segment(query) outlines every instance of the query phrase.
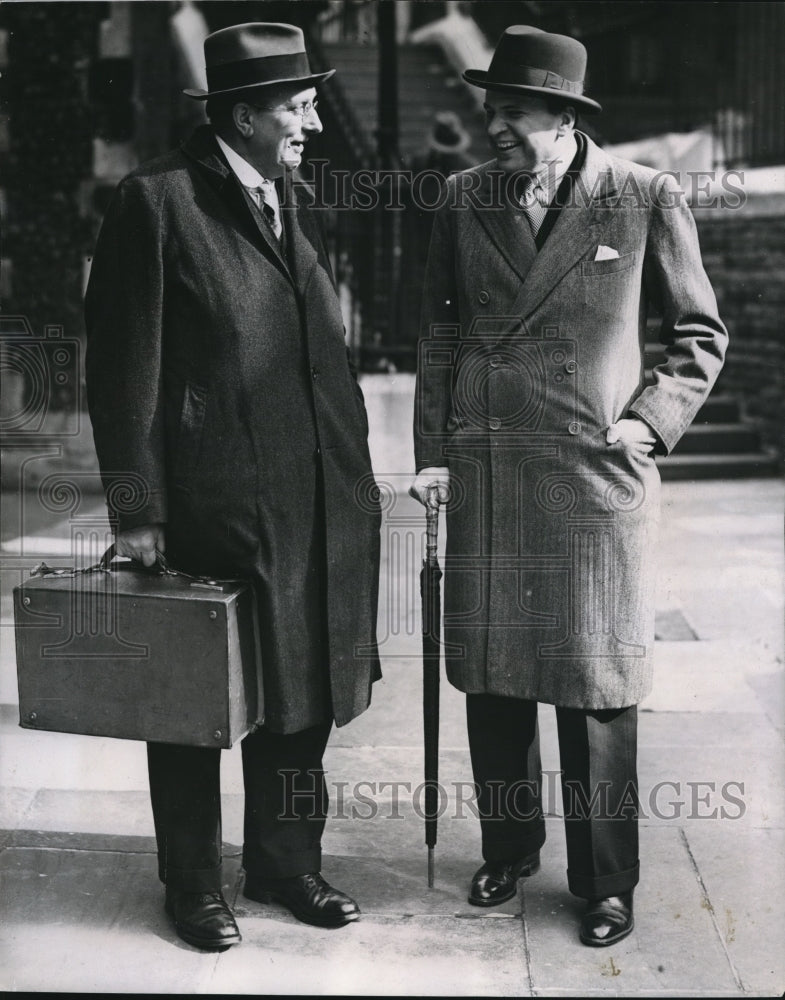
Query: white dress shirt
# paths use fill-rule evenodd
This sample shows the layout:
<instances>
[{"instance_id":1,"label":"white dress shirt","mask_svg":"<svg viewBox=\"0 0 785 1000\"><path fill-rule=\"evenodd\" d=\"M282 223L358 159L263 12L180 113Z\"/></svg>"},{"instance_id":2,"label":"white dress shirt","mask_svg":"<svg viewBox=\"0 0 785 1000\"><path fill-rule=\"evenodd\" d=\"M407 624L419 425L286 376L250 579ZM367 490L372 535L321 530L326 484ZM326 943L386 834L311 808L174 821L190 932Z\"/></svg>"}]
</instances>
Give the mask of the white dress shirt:
<instances>
[{"instance_id":1,"label":"white dress shirt","mask_svg":"<svg viewBox=\"0 0 785 1000\"><path fill-rule=\"evenodd\" d=\"M577 152L577 141L571 131L560 145L558 157L543 166L535 173L520 200L521 205L530 223L535 238L546 216L547 210L554 198L561 182Z\"/></svg>"},{"instance_id":2,"label":"white dress shirt","mask_svg":"<svg viewBox=\"0 0 785 1000\"><path fill-rule=\"evenodd\" d=\"M258 208L262 209L262 196L258 190L260 187L264 191L263 199L273 210L275 217L275 227L276 235L280 236L281 229L280 214L280 204L277 191L274 182L263 177L251 164L228 145L221 137L216 134L217 141L238 181L248 190Z\"/></svg>"}]
</instances>

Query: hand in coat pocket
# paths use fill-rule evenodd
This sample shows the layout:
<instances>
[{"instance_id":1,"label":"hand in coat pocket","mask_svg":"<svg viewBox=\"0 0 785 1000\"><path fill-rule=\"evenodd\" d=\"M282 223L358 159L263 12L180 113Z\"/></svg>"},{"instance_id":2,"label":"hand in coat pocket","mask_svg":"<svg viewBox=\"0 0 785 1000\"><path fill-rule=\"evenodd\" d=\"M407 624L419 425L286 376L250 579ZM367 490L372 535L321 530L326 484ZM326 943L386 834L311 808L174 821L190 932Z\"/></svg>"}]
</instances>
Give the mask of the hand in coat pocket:
<instances>
[{"instance_id":1,"label":"hand in coat pocket","mask_svg":"<svg viewBox=\"0 0 785 1000\"><path fill-rule=\"evenodd\" d=\"M606 435L606 443L610 445L619 443L629 452L636 452L641 455L648 456L656 442L653 430L644 421L637 418L625 418L609 426Z\"/></svg>"}]
</instances>

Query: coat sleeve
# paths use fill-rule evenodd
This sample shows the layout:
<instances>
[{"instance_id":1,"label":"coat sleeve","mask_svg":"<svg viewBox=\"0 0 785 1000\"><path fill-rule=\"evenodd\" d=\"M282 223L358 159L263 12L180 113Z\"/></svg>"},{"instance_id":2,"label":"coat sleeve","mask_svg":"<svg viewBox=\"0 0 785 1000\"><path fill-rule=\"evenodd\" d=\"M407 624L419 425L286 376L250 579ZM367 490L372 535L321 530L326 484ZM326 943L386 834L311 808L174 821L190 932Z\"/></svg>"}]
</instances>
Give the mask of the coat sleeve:
<instances>
[{"instance_id":1,"label":"coat sleeve","mask_svg":"<svg viewBox=\"0 0 785 1000\"><path fill-rule=\"evenodd\" d=\"M104 218L92 264L85 302L87 345L85 366L88 405L109 513L121 531L147 523L164 523L167 517L162 385L163 264L161 246L161 206L138 177L122 181Z\"/></svg>"},{"instance_id":2,"label":"coat sleeve","mask_svg":"<svg viewBox=\"0 0 785 1000\"><path fill-rule=\"evenodd\" d=\"M452 410L452 384L460 333L456 283L453 235L448 197L447 203L438 213L434 221L423 287L414 412L414 447L416 471L431 467L445 467L449 464L443 450L447 440L447 423Z\"/></svg>"},{"instance_id":3,"label":"coat sleeve","mask_svg":"<svg viewBox=\"0 0 785 1000\"><path fill-rule=\"evenodd\" d=\"M643 419L653 428L662 443L659 451L670 452L688 427L705 400L723 365L728 339L727 329L718 315L716 299L702 263L695 222L682 192L670 175L664 175L652 211L644 265L644 281L648 299L662 314L660 338L665 347L665 360L653 372L654 383L644 389L629 407L629 414Z\"/></svg>"}]
</instances>

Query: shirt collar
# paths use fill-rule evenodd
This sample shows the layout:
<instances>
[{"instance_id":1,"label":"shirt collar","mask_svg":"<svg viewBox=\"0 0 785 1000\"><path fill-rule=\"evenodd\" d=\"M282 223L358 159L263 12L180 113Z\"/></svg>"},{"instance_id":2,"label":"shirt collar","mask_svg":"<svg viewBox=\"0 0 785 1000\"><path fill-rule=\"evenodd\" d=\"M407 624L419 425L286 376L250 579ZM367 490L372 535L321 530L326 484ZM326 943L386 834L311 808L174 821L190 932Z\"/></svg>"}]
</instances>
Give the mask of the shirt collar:
<instances>
[{"instance_id":1,"label":"shirt collar","mask_svg":"<svg viewBox=\"0 0 785 1000\"><path fill-rule=\"evenodd\" d=\"M535 182L546 192L548 205L552 201L564 176L567 172L576 155L578 148L574 133L571 133L565 137L566 141L563 148L559 149L558 159L551 161L535 174Z\"/></svg>"},{"instance_id":2,"label":"shirt collar","mask_svg":"<svg viewBox=\"0 0 785 1000\"><path fill-rule=\"evenodd\" d=\"M263 177L251 164L228 145L220 136L216 134L216 139L232 170L241 184L246 188L267 187L274 187L274 182Z\"/></svg>"}]
</instances>

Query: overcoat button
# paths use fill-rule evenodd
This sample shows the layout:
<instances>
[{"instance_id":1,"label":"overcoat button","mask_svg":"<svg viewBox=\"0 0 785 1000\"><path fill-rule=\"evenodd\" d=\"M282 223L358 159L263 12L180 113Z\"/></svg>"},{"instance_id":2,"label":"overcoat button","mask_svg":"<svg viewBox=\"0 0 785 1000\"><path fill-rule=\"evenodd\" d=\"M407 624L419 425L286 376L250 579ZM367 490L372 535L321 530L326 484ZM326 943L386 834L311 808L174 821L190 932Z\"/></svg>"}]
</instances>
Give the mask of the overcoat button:
<instances>
[{"instance_id":1,"label":"overcoat button","mask_svg":"<svg viewBox=\"0 0 785 1000\"><path fill-rule=\"evenodd\" d=\"M488 424L488 425L491 430L496 430L500 429L501 425L501 420L498 418L490 418Z\"/></svg>"},{"instance_id":2,"label":"overcoat button","mask_svg":"<svg viewBox=\"0 0 785 1000\"><path fill-rule=\"evenodd\" d=\"M573 421L568 426L568 431L571 435L575 435L579 434L581 430L581 426L579 422Z\"/></svg>"},{"instance_id":3,"label":"overcoat button","mask_svg":"<svg viewBox=\"0 0 785 1000\"><path fill-rule=\"evenodd\" d=\"M578 367L576 360L569 360L565 365L565 371L572 374L576 372Z\"/></svg>"},{"instance_id":4,"label":"overcoat button","mask_svg":"<svg viewBox=\"0 0 785 1000\"><path fill-rule=\"evenodd\" d=\"M311 369L312 378L315 379L318 377L319 373L319 369L315 366L314 365Z\"/></svg>"},{"instance_id":5,"label":"overcoat button","mask_svg":"<svg viewBox=\"0 0 785 1000\"><path fill-rule=\"evenodd\" d=\"M489 293L485 290L481 290L478 294L477 298L480 304L485 305L489 303L490 299Z\"/></svg>"}]
</instances>

